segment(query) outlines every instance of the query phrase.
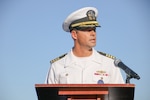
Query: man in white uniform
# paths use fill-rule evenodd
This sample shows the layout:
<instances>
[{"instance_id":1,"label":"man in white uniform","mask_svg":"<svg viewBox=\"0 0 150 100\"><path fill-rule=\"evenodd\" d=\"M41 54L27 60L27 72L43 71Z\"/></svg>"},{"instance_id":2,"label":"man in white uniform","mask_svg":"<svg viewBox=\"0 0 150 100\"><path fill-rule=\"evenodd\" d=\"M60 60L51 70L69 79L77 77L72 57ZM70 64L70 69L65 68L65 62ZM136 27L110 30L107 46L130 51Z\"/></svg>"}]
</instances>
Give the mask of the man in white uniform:
<instances>
[{"instance_id":1,"label":"man in white uniform","mask_svg":"<svg viewBox=\"0 0 150 100\"><path fill-rule=\"evenodd\" d=\"M98 13L97 9L93 7L86 7L78 10L70 14L66 19L63 24L63 28L65 32L70 32L72 38L74 42L74 45L70 52L67 53L51 61L51 66L46 79L46 83L49 84L120 84L124 83L124 81L121 74L120 69L114 65L114 61L115 57L112 56L105 53L101 52L95 50L94 47L96 44L96 27L100 27L100 26L97 20L96 20Z\"/></svg>"}]
</instances>

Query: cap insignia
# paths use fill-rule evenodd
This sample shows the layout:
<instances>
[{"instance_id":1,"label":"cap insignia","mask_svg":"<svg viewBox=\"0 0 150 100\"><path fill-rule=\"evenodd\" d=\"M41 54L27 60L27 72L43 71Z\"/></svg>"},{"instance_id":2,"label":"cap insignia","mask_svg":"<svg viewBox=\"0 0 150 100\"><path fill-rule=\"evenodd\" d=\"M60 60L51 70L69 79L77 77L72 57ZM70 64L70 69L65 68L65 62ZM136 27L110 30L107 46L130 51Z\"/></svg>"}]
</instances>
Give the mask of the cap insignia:
<instances>
[{"instance_id":1,"label":"cap insignia","mask_svg":"<svg viewBox=\"0 0 150 100\"><path fill-rule=\"evenodd\" d=\"M96 20L95 13L93 10L89 10L88 12L87 10L87 16L89 20Z\"/></svg>"}]
</instances>

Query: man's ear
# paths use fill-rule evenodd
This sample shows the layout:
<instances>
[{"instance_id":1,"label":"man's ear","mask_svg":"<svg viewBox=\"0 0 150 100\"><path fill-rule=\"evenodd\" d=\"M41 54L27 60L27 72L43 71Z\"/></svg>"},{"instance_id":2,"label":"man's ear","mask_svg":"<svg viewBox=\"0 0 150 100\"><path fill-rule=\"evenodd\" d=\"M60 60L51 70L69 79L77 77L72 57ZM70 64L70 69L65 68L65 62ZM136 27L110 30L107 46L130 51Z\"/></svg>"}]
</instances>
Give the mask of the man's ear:
<instances>
[{"instance_id":1,"label":"man's ear","mask_svg":"<svg viewBox=\"0 0 150 100\"><path fill-rule=\"evenodd\" d=\"M77 38L77 31L73 30L72 29L71 34L72 37L75 41Z\"/></svg>"}]
</instances>

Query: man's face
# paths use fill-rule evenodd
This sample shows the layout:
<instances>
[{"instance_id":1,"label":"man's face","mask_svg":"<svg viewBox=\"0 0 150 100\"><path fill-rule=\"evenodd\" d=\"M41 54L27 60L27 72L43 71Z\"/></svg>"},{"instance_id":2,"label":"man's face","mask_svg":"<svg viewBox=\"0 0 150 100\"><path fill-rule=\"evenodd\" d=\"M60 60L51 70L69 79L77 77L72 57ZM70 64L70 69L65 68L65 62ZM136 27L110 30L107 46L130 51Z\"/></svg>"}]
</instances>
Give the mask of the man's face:
<instances>
[{"instance_id":1,"label":"man's face","mask_svg":"<svg viewBox=\"0 0 150 100\"><path fill-rule=\"evenodd\" d=\"M96 44L96 28L84 28L86 29L76 30L76 37L75 41L76 39L76 44L80 45L82 47L86 47L91 48L95 46Z\"/></svg>"}]
</instances>

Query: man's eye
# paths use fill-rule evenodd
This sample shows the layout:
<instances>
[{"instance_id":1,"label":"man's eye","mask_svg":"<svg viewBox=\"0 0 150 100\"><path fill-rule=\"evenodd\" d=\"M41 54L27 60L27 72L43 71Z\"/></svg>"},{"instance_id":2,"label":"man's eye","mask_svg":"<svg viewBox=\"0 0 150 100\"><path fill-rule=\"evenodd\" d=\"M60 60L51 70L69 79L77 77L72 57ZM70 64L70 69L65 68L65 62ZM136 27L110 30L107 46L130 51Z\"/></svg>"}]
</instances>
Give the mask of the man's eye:
<instances>
[{"instance_id":1,"label":"man's eye","mask_svg":"<svg viewBox=\"0 0 150 100\"><path fill-rule=\"evenodd\" d=\"M92 31L96 32L96 29L89 29L91 30L86 30L90 32Z\"/></svg>"}]
</instances>

